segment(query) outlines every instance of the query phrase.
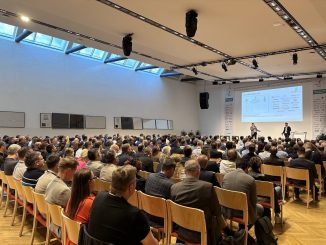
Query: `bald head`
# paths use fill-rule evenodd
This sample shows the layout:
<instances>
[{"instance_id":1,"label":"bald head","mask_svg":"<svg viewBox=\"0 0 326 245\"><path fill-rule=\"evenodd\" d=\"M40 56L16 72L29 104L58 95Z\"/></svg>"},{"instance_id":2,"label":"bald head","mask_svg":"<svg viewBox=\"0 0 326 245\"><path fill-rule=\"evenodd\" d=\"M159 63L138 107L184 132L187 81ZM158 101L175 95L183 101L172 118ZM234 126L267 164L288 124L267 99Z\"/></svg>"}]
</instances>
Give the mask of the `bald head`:
<instances>
[{"instance_id":1,"label":"bald head","mask_svg":"<svg viewBox=\"0 0 326 245\"><path fill-rule=\"evenodd\" d=\"M200 155L197 159L197 160L199 164L202 169L206 169L208 161L208 157L205 155Z\"/></svg>"}]
</instances>

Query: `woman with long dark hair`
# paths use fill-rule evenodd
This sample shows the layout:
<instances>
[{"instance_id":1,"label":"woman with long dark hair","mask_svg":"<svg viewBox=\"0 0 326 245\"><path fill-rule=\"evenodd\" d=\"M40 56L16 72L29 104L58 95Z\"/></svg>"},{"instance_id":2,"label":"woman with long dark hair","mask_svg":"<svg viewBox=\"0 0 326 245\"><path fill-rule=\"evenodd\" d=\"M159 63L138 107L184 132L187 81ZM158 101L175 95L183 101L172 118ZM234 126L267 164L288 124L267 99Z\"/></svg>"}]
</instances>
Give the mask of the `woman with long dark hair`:
<instances>
[{"instance_id":1,"label":"woman with long dark hair","mask_svg":"<svg viewBox=\"0 0 326 245\"><path fill-rule=\"evenodd\" d=\"M90 211L95 197L91 194L93 186L93 182L94 176L91 170L86 168L75 172L72 183L71 192L71 196L67 204L65 212L68 217L73 220L83 223L88 223L89 219ZM68 245L73 245L73 243L67 239Z\"/></svg>"}]
</instances>

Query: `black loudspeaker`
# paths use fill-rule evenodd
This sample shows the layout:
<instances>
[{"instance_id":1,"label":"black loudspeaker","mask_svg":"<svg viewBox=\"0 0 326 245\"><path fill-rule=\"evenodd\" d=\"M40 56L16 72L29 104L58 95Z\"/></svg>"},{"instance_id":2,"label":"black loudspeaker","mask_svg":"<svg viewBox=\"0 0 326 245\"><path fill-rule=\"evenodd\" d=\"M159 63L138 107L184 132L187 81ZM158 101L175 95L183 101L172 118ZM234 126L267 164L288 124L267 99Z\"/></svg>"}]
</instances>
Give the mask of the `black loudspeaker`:
<instances>
[{"instance_id":1,"label":"black loudspeaker","mask_svg":"<svg viewBox=\"0 0 326 245\"><path fill-rule=\"evenodd\" d=\"M200 93L200 108L203 109L208 109L209 107L209 102L208 104L209 97L209 93L207 92L202 92L204 93Z\"/></svg>"}]
</instances>

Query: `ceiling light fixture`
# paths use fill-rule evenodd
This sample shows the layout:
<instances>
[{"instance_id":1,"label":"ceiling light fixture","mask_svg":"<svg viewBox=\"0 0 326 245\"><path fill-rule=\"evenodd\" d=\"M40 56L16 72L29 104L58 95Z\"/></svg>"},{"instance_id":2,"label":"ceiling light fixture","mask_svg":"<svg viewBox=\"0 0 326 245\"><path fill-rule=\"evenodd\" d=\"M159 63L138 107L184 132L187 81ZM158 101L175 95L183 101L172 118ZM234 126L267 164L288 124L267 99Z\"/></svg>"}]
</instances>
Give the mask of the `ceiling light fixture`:
<instances>
[{"instance_id":1,"label":"ceiling light fixture","mask_svg":"<svg viewBox=\"0 0 326 245\"><path fill-rule=\"evenodd\" d=\"M255 58L254 60L253 58L252 63L254 67L254 69L257 69L258 67L258 63Z\"/></svg>"},{"instance_id":2,"label":"ceiling light fixture","mask_svg":"<svg viewBox=\"0 0 326 245\"><path fill-rule=\"evenodd\" d=\"M297 53L294 53L292 57L293 63L293 65L296 65L298 62L298 57Z\"/></svg>"},{"instance_id":3,"label":"ceiling light fixture","mask_svg":"<svg viewBox=\"0 0 326 245\"><path fill-rule=\"evenodd\" d=\"M228 59L226 63L228 64L226 65L234 65L238 62L234 59L230 59L229 60Z\"/></svg>"},{"instance_id":4,"label":"ceiling light fixture","mask_svg":"<svg viewBox=\"0 0 326 245\"><path fill-rule=\"evenodd\" d=\"M132 36L133 34L131 33L129 34L127 34L124 38L123 36L122 44L123 52L125 56L130 56L130 55L132 51Z\"/></svg>"},{"instance_id":5,"label":"ceiling light fixture","mask_svg":"<svg viewBox=\"0 0 326 245\"><path fill-rule=\"evenodd\" d=\"M20 15L20 19L25 22L29 22L30 20L30 18L26 16L22 15L21 17Z\"/></svg>"},{"instance_id":6,"label":"ceiling light fixture","mask_svg":"<svg viewBox=\"0 0 326 245\"><path fill-rule=\"evenodd\" d=\"M317 73L316 78L322 78L323 77L322 74L318 74Z\"/></svg>"},{"instance_id":7,"label":"ceiling light fixture","mask_svg":"<svg viewBox=\"0 0 326 245\"><path fill-rule=\"evenodd\" d=\"M198 72L196 68L194 67L193 66L192 71L195 75L198 75Z\"/></svg>"},{"instance_id":8,"label":"ceiling light fixture","mask_svg":"<svg viewBox=\"0 0 326 245\"><path fill-rule=\"evenodd\" d=\"M227 66L223 61L222 65L222 69L226 72L228 71Z\"/></svg>"},{"instance_id":9,"label":"ceiling light fixture","mask_svg":"<svg viewBox=\"0 0 326 245\"><path fill-rule=\"evenodd\" d=\"M263 82L264 80L265 79L261 78L260 77L259 82Z\"/></svg>"},{"instance_id":10,"label":"ceiling light fixture","mask_svg":"<svg viewBox=\"0 0 326 245\"><path fill-rule=\"evenodd\" d=\"M186 32L188 37L194 37L197 30L197 24L198 20L197 19L198 15L196 11L195 10L191 10L186 13L186 24L185 22Z\"/></svg>"}]
</instances>

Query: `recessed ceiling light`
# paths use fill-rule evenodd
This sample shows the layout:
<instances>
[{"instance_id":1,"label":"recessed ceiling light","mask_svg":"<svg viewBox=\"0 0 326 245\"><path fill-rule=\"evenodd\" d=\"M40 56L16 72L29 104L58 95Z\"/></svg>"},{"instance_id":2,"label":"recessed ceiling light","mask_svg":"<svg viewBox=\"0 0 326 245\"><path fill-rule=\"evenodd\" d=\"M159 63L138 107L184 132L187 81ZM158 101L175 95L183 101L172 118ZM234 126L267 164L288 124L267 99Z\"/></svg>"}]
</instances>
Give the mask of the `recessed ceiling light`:
<instances>
[{"instance_id":1,"label":"recessed ceiling light","mask_svg":"<svg viewBox=\"0 0 326 245\"><path fill-rule=\"evenodd\" d=\"M290 18L286 15L284 15L283 17L284 19L288 19Z\"/></svg>"},{"instance_id":2,"label":"recessed ceiling light","mask_svg":"<svg viewBox=\"0 0 326 245\"><path fill-rule=\"evenodd\" d=\"M91 37L90 40L95 40L95 39Z\"/></svg>"},{"instance_id":3,"label":"recessed ceiling light","mask_svg":"<svg viewBox=\"0 0 326 245\"><path fill-rule=\"evenodd\" d=\"M74 35L81 36L79 35L81 34L77 33Z\"/></svg>"},{"instance_id":4,"label":"recessed ceiling light","mask_svg":"<svg viewBox=\"0 0 326 245\"><path fill-rule=\"evenodd\" d=\"M277 22L272 25L275 27L283 26L282 25L282 23Z\"/></svg>"},{"instance_id":5,"label":"recessed ceiling light","mask_svg":"<svg viewBox=\"0 0 326 245\"><path fill-rule=\"evenodd\" d=\"M278 7L275 7L276 12L277 11L278 11L282 10Z\"/></svg>"},{"instance_id":6,"label":"recessed ceiling light","mask_svg":"<svg viewBox=\"0 0 326 245\"><path fill-rule=\"evenodd\" d=\"M193 39L191 39L191 42L195 42L195 40Z\"/></svg>"},{"instance_id":7,"label":"recessed ceiling light","mask_svg":"<svg viewBox=\"0 0 326 245\"><path fill-rule=\"evenodd\" d=\"M120 9L120 6L116 5L114 5L115 8Z\"/></svg>"},{"instance_id":8,"label":"recessed ceiling light","mask_svg":"<svg viewBox=\"0 0 326 245\"><path fill-rule=\"evenodd\" d=\"M161 28L165 30L167 28L165 26L161 26Z\"/></svg>"},{"instance_id":9,"label":"recessed ceiling light","mask_svg":"<svg viewBox=\"0 0 326 245\"><path fill-rule=\"evenodd\" d=\"M22 16L24 15L20 16L20 19L25 22L29 22L30 20L30 18L26 16Z\"/></svg>"},{"instance_id":10,"label":"recessed ceiling light","mask_svg":"<svg viewBox=\"0 0 326 245\"><path fill-rule=\"evenodd\" d=\"M302 37L307 38L307 35L305 35Z\"/></svg>"},{"instance_id":11,"label":"recessed ceiling light","mask_svg":"<svg viewBox=\"0 0 326 245\"><path fill-rule=\"evenodd\" d=\"M179 33L175 31L174 34L178 35Z\"/></svg>"},{"instance_id":12,"label":"recessed ceiling light","mask_svg":"<svg viewBox=\"0 0 326 245\"><path fill-rule=\"evenodd\" d=\"M294 29L298 29L299 27L298 26L294 26Z\"/></svg>"},{"instance_id":13,"label":"recessed ceiling light","mask_svg":"<svg viewBox=\"0 0 326 245\"><path fill-rule=\"evenodd\" d=\"M178 36L183 37L183 35L181 34Z\"/></svg>"},{"instance_id":14,"label":"recessed ceiling light","mask_svg":"<svg viewBox=\"0 0 326 245\"><path fill-rule=\"evenodd\" d=\"M145 17L141 16L139 16L140 19L145 20Z\"/></svg>"}]
</instances>

